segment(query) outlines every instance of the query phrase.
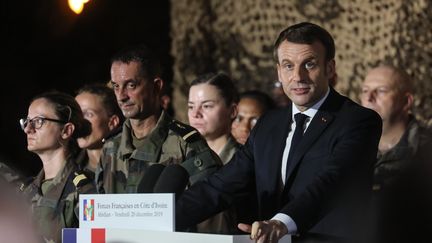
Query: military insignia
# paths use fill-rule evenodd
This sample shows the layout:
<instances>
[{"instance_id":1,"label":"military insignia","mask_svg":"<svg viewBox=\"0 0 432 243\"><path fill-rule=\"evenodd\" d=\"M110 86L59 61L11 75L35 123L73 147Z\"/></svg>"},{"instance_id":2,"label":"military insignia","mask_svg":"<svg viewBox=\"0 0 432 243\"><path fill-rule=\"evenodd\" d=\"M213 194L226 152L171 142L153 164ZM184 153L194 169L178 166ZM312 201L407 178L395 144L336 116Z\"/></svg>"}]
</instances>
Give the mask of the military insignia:
<instances>
[{"instance_id":1,"label":"military insignia","mask_svg":"<svg viewBox=\"0 0 432 243\"><path fill-rule=\"evenodd\" d=\"M201 138L201 136L198 131L197 131L192 127L181 123L177 121L172 121L169 126L169 128L177 134L182 137L182 139L189 143L196 141Z\"/></svg>"},{"instance_id":2,"label":"military insignia","mask_svg":"<svg viewBox=\"0 0 432 243\"><path fill-rule=\"evenodd\" d=\"M194 130L188 133L184 136L183 137L184 140L186 140L190 137L194 135L194 134L198 132Z\"/></svg>"},{"instance_id":3,"label":"military insignia","mask_svg":"<svg viewBox=\"0 0 432 243\"><path fill-rule=\"evenodd\" d=\"M86 176L87 175L81 174L76 173L78 172L74 172L75 176L73 180L72 180L74 185L77 187L78 187L84 184L89 180Z\"/></svg>"},{"instance_id":4,"label":"military insignia","mask_svg":"<svg viewBox=\"0 0 432 243\"><path fill-rule=\"evenodd\" d=\"M182 129L186 129L186 127L181 124L176 122L175 125Z\"/></svg>"}]
</instances>

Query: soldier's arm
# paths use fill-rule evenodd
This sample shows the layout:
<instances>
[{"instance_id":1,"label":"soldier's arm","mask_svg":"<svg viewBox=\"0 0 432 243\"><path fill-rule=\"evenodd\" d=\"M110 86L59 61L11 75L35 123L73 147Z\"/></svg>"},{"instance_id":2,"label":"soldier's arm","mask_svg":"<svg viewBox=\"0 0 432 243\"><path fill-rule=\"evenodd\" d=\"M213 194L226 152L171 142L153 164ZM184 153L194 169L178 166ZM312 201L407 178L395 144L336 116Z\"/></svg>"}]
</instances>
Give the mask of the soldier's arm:
<instances>
[{"instance_id":1,"label":"soldier's arm","mask_svg":"<svg viewBox=\"0 0 432 243\"><path fill-rule=\"evenodd\" d=\"M185 151L185 159L181 164L188 172L190 176L189 180L191 184L193 184L198 181L204 178L218 170L223 164L218 155L211 150L208 146L204 138L200 134L197 130L192 127L188 126L177 121L173 121L170 125L170 129L180 136L182 140Z\"/></svg>"},{"instance_id":2,"label":"soldier's arm","mask_svg":"<svg viewBox=\"0 0 432 243\"><path fill-rule=\"evenodd\" d=\"M104 174L103 176L104 170L102 163L102 155L101 158L96 168L95 173L95 177L94 182L96 186L96 189L98 193L103 194L105 193L105 191L103 187L103 182Z\"/></svg>"},{"instance_id":3,"label":"soldier's arm","mask_svg":"<svg viewBox=\"0 0 432 243\"><path fill-rule=\"evenodd\" d=\"M85 171L79 171L81 172L76 172L74 173L74 177L72 181L74 186L75 186L75 197L77 201L75 202L74 209L75 214L78 219L79 217L79 203L78 198L79 194L96 194L97 192L95 182L88 175L87 176Z\"/></svg>"},{"instance_id":4,"label":"soldier's arm","mask_svg":"<svg viewBox=\"0 0 432 243\"><path fill-rule=\"evenodd\" d=\"M106 182L109 177L112 176L108 168L109 168L115 158L116 154L116 146L118 146L118 144L112 139L107 142L104 145L98 165L95 171L95 180L96 188L99 194L103 194L110 190L107 187L111 186L106 183Z\"/></svg>"},{"instance_id":5,"label":"soldier's arm","mask_svg":"<svg viewBox=\"0 0 432 243\"><path fill-rule=\"evenodd\" d=\"M185 161L181 164L188 172L190 176L190 183L193 184L198 181L203 179L212 174L220 168L223 164L222 162L215 152L210 149L204 140L199 140L195 142L188 145L188 147Z\"/></svg>"}]
</instances>

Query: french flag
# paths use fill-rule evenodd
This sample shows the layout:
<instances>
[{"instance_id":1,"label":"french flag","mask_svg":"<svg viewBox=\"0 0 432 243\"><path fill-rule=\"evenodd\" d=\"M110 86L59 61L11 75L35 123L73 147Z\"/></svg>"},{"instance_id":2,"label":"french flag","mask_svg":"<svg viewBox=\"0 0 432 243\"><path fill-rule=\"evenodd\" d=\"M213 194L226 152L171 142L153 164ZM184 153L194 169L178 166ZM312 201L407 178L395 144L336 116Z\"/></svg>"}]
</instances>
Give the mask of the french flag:
<instances>
[{"instance_id":1,"label":"french flag","mask_svg":"<svg viewBox=\"0 0 432 243\"><path fill-rule=\"evenodd\" d=\"M63 243L106 243L106 239L105 229L103 228L95 228L83 231L82 229L80 234L77 234L78 230L79 229L73 228L66 228L64 229L63 230Z\"/></svg>"}]
</instances>

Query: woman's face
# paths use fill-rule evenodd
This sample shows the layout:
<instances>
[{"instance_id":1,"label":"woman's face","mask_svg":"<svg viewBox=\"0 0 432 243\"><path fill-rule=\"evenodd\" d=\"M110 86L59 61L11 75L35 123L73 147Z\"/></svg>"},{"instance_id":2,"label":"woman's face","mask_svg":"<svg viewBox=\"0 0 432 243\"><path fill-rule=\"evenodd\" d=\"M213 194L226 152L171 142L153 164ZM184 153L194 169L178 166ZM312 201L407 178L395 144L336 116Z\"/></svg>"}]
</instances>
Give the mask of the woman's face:
<instances>
[{"instance_id":1,"label":"woman's face","mask_svg":"<svg viewBox=\"0 0 432 243\"><path fill-rule=\"evenodd\" d=\"M241 144L245 144L248 137L252 129L255 125L258 119L264 112L264 108L261 103L260 103L255 99L245 97L241 99L238 105L238 113L235 119L232 124L232 134L235 139Z\"/></svg>"},{"instance_id":2,"label":"woman's face","mask_svg":"<svg viewBox=\"0 0 432 243\"><path fill-rule=\"evenodd\" d=\"M80 148L87 149L98 149L103 147L102 139L105 138L109 134L112 129L110 126L110 117L107 111L104 107L100 96L87 92L83 92L75 97L76 101L80 106L83 113L85 119L86 119L91 123L92 131L90 135L86 137L77 139Z\"/></svg>"},{"instance_id":3,"label":"woman's face","mask_svg":"<svg viewBox=\"0 0 432 243\"><path fill-rule=\"evenodd\" d=\"M40 98L33 101L30 105L28 109L28 114L27 119L31 122L27 122L24 131L27 136L27 149L32 152L39 154L43 153L47 151L52 151L58 149L62 146L62 136L64 124L60 122L45 120L44 118L59 120L55 113L53 105L44 98Z\"/></svg>"},{"instance_id":4,"label":"woman's face","mask_svg":"<svg viewBox=\"0 0 432 243\"><path fill-rule=\"evenodd\" d=\"M188 117L190 125L197 129L206 139L214 139L230 133L232 120L236 115L236 104L231 104L227 105L224 100L219 91L215 86L208 84L198 84L191 87L189 91L188 110Z\"/></svg>"}]
</instances>

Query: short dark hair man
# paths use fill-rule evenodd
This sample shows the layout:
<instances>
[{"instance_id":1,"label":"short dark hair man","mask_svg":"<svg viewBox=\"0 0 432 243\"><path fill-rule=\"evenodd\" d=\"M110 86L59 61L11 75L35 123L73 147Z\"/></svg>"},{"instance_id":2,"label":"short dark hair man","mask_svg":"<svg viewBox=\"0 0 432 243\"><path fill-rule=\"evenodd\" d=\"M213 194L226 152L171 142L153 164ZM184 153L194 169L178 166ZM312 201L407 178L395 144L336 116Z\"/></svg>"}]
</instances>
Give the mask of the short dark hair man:
<instances>
[{"instance_id":1,"label":"short dark hair man","mask_svg":"<svg viewBox=\"0 0 432 243\"><path fill-rule=\"evenodd\" d=\"M189 182L192 184L217 170L222 164L216 154L212 152L204 140L196 130L171 118L161 107L161 95L164 82L161 78L159 62L149 48L145 46L132 46L121 51L112 58L111 73L111 82L119 106L126 119L121 133L110 140L105 144L102 152L98 180L99 191L109 193L132 193L141 192L139 186L146 178L145 173L151 165L159 163L165 165L180 164L186 169L190 176Z\"/></svg>"},{"instance_id":2,"label":"short dark hair man","mask_svg":"<svg viewBox=\"0 0 432 243\"><path fill-rule=\"evenodd\" d=\"M177 227L182 228L193 224L230 205L237 194L249 190L253 190L258 203L257 219L252 225L240 224L238 228L251 233L251 238L261 242L275 242L287 233L310 237L317 233L320 239L349 238L357 237L352 232L356 229L358 216L365 213L357 207L367 202L371 184L372 167L375 159L381 128L381 122L377 113L362 107L349 99L339 94L328 85L335 72L335 50L333 38L324 28L311 23L300 23L289 27L281 32L275 44L274 51L279 79L286 95L293 102L284 109L272 111L261 117L252 131L248 141L243 149L238 152L230 162L212 176L192 187L181 196L177 203L176 213Z\"/></svg>"}]
</instances>

